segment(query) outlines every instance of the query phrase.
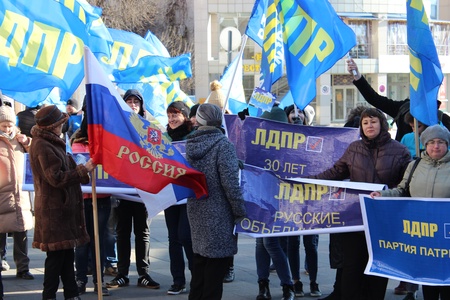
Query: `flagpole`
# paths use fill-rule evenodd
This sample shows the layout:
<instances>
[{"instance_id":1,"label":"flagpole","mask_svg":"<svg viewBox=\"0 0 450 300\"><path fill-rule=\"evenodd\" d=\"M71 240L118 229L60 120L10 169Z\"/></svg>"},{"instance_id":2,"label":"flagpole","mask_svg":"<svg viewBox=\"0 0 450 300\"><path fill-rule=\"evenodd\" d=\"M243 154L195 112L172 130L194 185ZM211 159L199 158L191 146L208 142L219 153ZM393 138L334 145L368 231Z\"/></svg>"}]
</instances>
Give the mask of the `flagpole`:
<instances>
[{"instance_id":1,"label":"flagpole","mask_svg":"<svg viewBox=\"0 0 450 300\"><path fill-rule=\"evenodd\" d=\"M98 208L97 203L96 184L96 180L97 174L96 168L92 171L91 182L91 188L93 212L94 237L95 257L96 266L97 282L97 295L99 300L103 300L102 287L103 286L102 279L102 273L100 261L100 249L99 240L98 217ZM89 75L87 71L86 72L88 63L87 59L89 51L89 48L85 46L84 49L84 63L85 79L88 80ZM87 119L89 114L86 114Z\"/></svg>"},{"instance_id":2,"label":"flagpole","mask_svg":"<svg viewBox=\"0 0 450 300\"><path fill-rule=\"evenodd\" d=\"M414 119L414 137L415 145L416 157L419 158L420 158L420 143L418 131L418 121L415 117Z\"/></svg>"},{"instance_id":3,"label":"flagpole","mask_svg":"<svg viewBox=\"0 0 450 300\"><path fill-rule=\"evenodd\" d=\"M231 92L231 89L233 85L234 79L236 75L238 66L239 66L239 60L242 59L243 52L245 47L248 36L245 33L242 38L242 43L235 69L232 76L229 88L228 88L226 97L223 109L222 110L223 115L225 113L228 102L229 96Z\"/></svg>"},{"instance_id":4,"label":"flagpole","mask_svg":"<svg viewBox=\"0 0 450 300\"><path fill-rule=\"evenodd\" d=\"M96 270L97 278L97 291L98 299L101 300L103 299L102 288L102 278L101 274L102 274L100 259L100 250L99 239L98 216L97 196L96 191L96 177L97 173L95 168L92 173L91 183L92 187L92 194L93 216L94 229L95 253Z\"/></svg>"}]
</instances>

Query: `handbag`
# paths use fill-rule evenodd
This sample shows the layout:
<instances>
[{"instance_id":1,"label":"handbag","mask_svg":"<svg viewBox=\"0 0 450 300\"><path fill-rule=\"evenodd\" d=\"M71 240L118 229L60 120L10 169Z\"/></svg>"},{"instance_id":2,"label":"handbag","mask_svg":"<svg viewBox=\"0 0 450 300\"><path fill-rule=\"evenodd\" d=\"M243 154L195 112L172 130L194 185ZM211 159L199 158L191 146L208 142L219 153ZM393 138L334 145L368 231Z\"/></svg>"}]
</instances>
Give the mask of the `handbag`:
<instances>
[{"instance_id":1,"label":"handbag","mask_svg":"<svg viewBox=\"0 0 450 300\"><path fill-rule=\"evenodd\" d=\"M410 184L412 177L413 174L415 170L421 159L422 158L417 158L414 163L410 172L406 183L405 184L404 192L406 197L411 197L410 190Z\"/></svg>"}]
</instances>

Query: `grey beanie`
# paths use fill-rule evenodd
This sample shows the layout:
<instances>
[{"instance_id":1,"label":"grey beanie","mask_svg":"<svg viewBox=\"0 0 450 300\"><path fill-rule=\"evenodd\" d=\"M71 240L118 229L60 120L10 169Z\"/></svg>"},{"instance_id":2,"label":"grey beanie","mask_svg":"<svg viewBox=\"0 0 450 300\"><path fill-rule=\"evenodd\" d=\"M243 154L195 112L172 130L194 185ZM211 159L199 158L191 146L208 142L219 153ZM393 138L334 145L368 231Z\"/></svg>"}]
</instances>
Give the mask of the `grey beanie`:
<instances>
[{"instance_id":1,"label":"grey beanie","mask_svg":"<svg viewBox=\"0 0 450 300\"><path fill-rule=\"evenodd\" d=\"M218 127L222 125L222 109L218 106L213 104L207 103L203 103L205 104L202 104L198 107L196 115L196 119L197 123L201 126L216 126Z\"/></svg>"},{"instance_id":2,"label":"grey beanie","mask_svg":"<svg viewBox=\"0 0 450 300\"><path fill-rule=\"evenodd\" d=\"M422 144L422 145L426 145L430 140L435 139L440 139L444 140L447 144L447 146L449 145L450 141L450 133L447 128L444 127L438 124L436 125L430 126L425 129L420 136L420 140Z\"/></svg>"}]
</instances>

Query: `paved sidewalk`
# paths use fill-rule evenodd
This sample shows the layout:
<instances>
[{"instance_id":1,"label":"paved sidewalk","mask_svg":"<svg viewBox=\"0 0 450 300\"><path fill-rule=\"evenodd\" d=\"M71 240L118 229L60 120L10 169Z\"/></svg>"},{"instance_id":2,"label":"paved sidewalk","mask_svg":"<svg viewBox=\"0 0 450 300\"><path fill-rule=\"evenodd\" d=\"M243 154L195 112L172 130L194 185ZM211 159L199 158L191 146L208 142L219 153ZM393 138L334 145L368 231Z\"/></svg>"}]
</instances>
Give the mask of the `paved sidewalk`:
<instances>
[{"instance_id":1,"label":"paved sidewalk","mask_svg":"<svg viewBox=\"0 0 450 300\"><path fill-rule=\"evenodd\" d=\"M111 296L103 298L107 300L122 299L188 299L188 294L174 295L167 295L167 290L172 283L169 267L167 231L163 214L160 214L152 220L151 229L151 240L150 251L151 261L150 274L155 281L159 282L162 286L158 291L135 286L138 278L135 268L133 251L132 255L132 264L130 270L130 286L121 288L110 289ZM239 238L239 252L235 258L235 266L236 278L234 282L225 284L223 298L227 300L236 299L255 299L258 291L255 259L254 255L255 249L255 239L241 234ZM30 247L29 254L31 261L30 270L35 276L35 280L29 280L18 279L14 276L16 271L12 257L12 238L8 238L8 249L7 260L12 269L6 272L2 272L5 295L5 300L28 300L41 299L45 253ZM319 263L318 282L323 295L331 293L336 271L329 268L328 253L328 234L320 235L319 246ZM272 273L270 286L273 299L281 299L282 293L276 273ZM393 290L398 282L390 279L385 300L402 300L404 296L394 295ZM81 299L97 299L97 295L93 291L94 287L90 276L87 288L87 293L82 295ZM302 269L301 277L306 295L303 299L318 299L309 296L309 279ZM57 294L58 299L64 299L61 288ZM28 233L30 246L34 231ZM301 248L301 263L303 267L304 252ZM105 275L105 280L109 281L113 278ZM190 278L189 272L187 272L188 281ZM423 299L420 291L419 299Z\"/></svg>"}]
</instances>

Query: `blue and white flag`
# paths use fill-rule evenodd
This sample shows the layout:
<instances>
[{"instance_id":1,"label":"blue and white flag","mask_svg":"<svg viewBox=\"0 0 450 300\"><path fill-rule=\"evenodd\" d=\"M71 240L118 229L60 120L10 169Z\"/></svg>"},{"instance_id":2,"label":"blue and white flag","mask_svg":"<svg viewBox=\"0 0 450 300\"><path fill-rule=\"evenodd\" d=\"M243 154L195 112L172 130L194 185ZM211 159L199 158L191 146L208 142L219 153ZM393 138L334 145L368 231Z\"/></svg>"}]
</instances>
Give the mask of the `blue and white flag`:
<instances>
[{"instance_id":1,"label":"blue and white flag","mask_svg":"<svg viewBox=\"0 0 450 300\"><path fill-rule=\"evenodd\" d=\"M4 94L28 106L36 106L44 100L53 88L59 87L61 99L69 99L81 82L84 76L83 55L83 46L88 46L96 52L103 52L109 55L109 46L112 38L105 33L106 28L103 24L98 14L99 10L92 7L84 0L70 1L45 0L37 1L15 0L17 1L0 0L0 72L2 76L0 83L0 88Z\"/></svg>"},{"instance_id":2,"label":"blue and white flag","mask_svg":"<svg viewBox=\"0 0 450 300\"><path fill-rule=\"evenodd\" d=\"M248 106L246 102L244 90L242 81L243 75L242 57L237 55L232 62L228 65L219 81L222 85L222 90L224 95L228 95L228 101L227 108L232 114L236 114L244 109Z\"/></svg>"},{"instance_id":3,"label":"blue and white flag","mask_svg":"<svg viewBox=\"0 0 450 300\"><path fill-rule=\"evenodd\" d=\"M410 110L412 115L419 121L429 126L433 125L438 123L437 106L438 92L443 79L443 74L429 25L427 15L422 0L407 0L407 38L410 54Z\"/></svg>"}]
</instances>

